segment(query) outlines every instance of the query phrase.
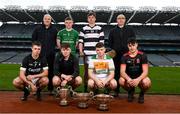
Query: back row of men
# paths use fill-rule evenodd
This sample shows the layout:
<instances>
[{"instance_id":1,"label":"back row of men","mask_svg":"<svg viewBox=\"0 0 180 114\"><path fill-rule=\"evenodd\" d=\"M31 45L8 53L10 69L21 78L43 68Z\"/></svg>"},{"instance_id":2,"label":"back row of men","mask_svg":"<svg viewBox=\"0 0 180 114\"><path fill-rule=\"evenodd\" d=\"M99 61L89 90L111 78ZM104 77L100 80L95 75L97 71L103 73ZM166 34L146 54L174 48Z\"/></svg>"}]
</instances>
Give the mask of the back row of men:
<instances>
[{"instance_id":1,"label":"back row of men","mask_svg":"<svg viewBox=\"0 0 180 114\"><path fill-rule=\"evenodd\" d=\"M128 101L132 102L134 97L135 87L139 86L141 90L139 97L139 103L144 103L144 92L151 86L151 82L148 76L148 63L147 56L142 52L138 50L138 44L135 38L135 35L132 29L125 25L126 20L125 16L121 14L117 16L117 26L110 31L109 36L109 46L112 50L106 55L106 49L104 45L104 33L102 27L95 24L96 19L96 15L94 12L90 12L87 16L88 25L84 26L79 33L72 28L73 24L73 20L68 16L65 20L65 28L59 32L55 29L51 23L52 17L48 14L44 15L43 20L43 24L35 28L35 29L32 35L32 54L31 54L24 58L20 70L20 74L13 82L14 86L24 91L24 95L21 100L27 100L28 96L30 93L29 88L36 92L37 100L41 100L41 90L48 84L48 89L52 94L53 87L64 86L70 84L74 89L80 85L84 82L84 91L87 92L89 87L89 91L101 88L108 88L115 91L115 96L118 96L120 84L128 93ZM79 48L79 54L83 57L84 63L84 80L79 76L79 61L76 55L76 49ZM56 45L60 50L55 57L55 49Z\"/></svg>"}]
</instances>

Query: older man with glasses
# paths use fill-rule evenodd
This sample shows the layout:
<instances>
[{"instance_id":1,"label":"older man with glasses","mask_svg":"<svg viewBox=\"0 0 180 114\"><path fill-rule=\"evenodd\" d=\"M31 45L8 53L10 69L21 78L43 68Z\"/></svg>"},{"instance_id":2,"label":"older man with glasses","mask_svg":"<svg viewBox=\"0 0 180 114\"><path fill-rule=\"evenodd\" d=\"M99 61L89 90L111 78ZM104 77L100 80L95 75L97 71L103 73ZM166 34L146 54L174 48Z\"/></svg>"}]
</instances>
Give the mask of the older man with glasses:
<instances>
[{"instance_id":1,"label":"older man with glasses","mask_svg":"<svg viewBox=\"0 0 180 114\"><path fill-rule=\"evenodd\" d=\"M113 59L115 66L115 77L116 81L118 81L120 77L120 63L122 55L128 51L127 43L128 39L132 39L133 37L135 40L135 34L134 32L130 27L126 26L126 17L122 14L121 14L117 16L117 26L111 30L110 29L109 38L109 47L116 52L116 55ZM117 89L115 91L115 96L117 96L119 92L119 87L120 87L118 83Z\"/></svg>"}]
</instances>

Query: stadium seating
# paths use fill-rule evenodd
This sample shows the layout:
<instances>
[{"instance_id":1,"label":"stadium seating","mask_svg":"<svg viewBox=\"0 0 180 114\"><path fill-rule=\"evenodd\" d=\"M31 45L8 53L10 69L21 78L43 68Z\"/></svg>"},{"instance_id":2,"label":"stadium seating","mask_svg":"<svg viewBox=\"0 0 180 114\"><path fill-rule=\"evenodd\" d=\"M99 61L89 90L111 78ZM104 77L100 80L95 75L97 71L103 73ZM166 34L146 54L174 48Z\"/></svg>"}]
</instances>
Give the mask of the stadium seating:
<instances>
[{"instance_id":1,"label":"stadium seating","mask_svg":"<svg viewBox=\"0 0 180 114\"><path fill-rule=\"evenodd\" d=\"M150 62L151 66L180 66L179 62L180 44L180 25L180 16L179 14L180 8L168 6L169 7L164 7L160 10L155 7L151 6L142 6L135 10L132 6L116 6L114 10L108 6L94 6L93 9L97 15L97 22L102 26L105 33L105 45L109 50L108 43L108 37L109 31L113 28L116 21L117 15L122 14L126 15L127 24L135 30L136 37L139 43L139 50L145 51L148 55ZM29 52L31 45L31 36L34 28L40 24L42 20L44 14L48 13L52 16L52 20L55 27L59 30L63 29L65 26L61 24L66 16L72 17L75 23L74 28L79 31L84 25L79 23L84 23L87 21L86 16L90 10L88 6L71 6L70 10L63 6L58 5L54 6L49 6L49 9L44 9L43 6L28 6L28 8L24 9L20 6L16 5L8 5L4 8L0 9L0 21L4 23L0 27L0 56L0 63L7 62L20 62L22 57L25 55L24 52ZM7 23L13 21L19 24L11 23ZM8 55L7 51L10 51ZM10 58L7 60L4 58Z\"/></svg>"},{"instance_id":2,"label":"stadium seating","mask_svg":"<svg viewBox=\"0 0 180 114\"><path fill-rule=\"evenodd\" d=\"M172 27L166 26L131 26L135 32L136 34L137 40L139 40L140 47L139 48L144 51L147 52L163 52L176 53L180 52L180 33L178 32L180 29L180 27L176 27L170 26ZM30 45L31 37L34 27L39 25L35 25L15 24L3 24L0 28L1 32L0 33L0 44L1 50L15 49L24 50L28 50L30 49ZM105 43L108 48L108 36L110 29L111 29L115 26L109 25L104 25L106 26L102 26L104 30L105 34L106 43ZM75 25L74 28L79 31L84 26L82 25ZM53 25L59 30L60 30L64 28L64 25L58 25L60 24L56 25Z\"/></svg>"}]
</instances>

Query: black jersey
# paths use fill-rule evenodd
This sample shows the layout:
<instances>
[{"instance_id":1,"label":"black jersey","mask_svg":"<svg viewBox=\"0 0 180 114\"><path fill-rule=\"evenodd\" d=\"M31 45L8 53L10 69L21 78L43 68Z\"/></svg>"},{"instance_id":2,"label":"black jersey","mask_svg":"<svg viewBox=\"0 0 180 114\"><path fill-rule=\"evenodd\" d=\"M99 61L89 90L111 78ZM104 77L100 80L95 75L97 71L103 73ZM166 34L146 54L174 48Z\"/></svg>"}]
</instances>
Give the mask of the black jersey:
<instances>
[{"instance_id":1,"label":"black jersey","mask_svg":"<svg viewBox=\"0 0 180 114\"><path fill-rule=\"evenodd\" d=\"M32 55L31 54L27 56L23 59L22 64L20 68L20 70L26 71L25 72L26 77L28 75L32 75L42 73L42 71L48 69L48 67L46 59L42 57L36 58L38 59L33 59Z\"/></svg>"},{"instance_id":2,"label":"black jersey","mask_svg":"<svg viewBox=\"0 0 180 114\"><path fill-rule=\"evenodd\" d=\"M135 57L131 57L129 56L129 52L124 54L121 60L121 64L127 65L126 66L126 71L127 75L131 77L133 79L139 77L142 73L143 72L142 65L144 64L148 64L147 56L142 52L140 51L138 51L137 55Z\"/></svg>"}]
</instances>

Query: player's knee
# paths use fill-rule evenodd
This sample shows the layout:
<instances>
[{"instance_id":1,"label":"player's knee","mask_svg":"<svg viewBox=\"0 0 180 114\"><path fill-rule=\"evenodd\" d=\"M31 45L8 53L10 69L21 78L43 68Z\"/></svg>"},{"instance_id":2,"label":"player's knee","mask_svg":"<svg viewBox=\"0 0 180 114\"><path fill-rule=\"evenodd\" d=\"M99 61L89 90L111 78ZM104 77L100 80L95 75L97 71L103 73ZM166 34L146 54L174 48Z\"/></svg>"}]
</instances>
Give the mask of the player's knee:
<instances>
[{"instance_id":1,"label":"player's knee","mask_svg":"<svg viewBox=\"0 0 180 114\"><path fill-rule=\"evenodd\" d=\"M150 88L151 84L151 81L148 77L144 79L141 81L142 88L146 88L144 89Z\"/></svg>"},{"instance_id":2,"label":"player's knee","mask_svg":"<svg viewBox=\"0 0 180 114\"><path fill-rule=\"evenodd\" d=\"M119 82L120 86L124 86L125 84L125 79L121 77L119 80Z\"/></svg>"},{"instance_id":3,"label":"player's knee","mask_svg":"<svg viewBox=\"0 0 180 114\"><path fill-rule=\"evenodd\" d=\"M43 78L42 79L42 85L48 85L49 81L50 80L46 77L45 77Z\"/></svg>"},{"instance_id":4,"label":"player's knee","mask_svg":"<svg viewBox=\"0 0 180 114\"><path fill-rule=\"evenodd\" d=\"M117 83L115 79L114 79L110 81L110 88L112 89L116 89L117 85Z\"/></svg>"},{"instance_id":5,"label":"player's knee","mask_svg":"<svg viewBox=\"0 0 180 114\"><path fill-rule=\"evenodd\" d=\"M76 85L81 85L82 83L82 78L79 76L75 78L75 81Z\"/></svg>"},{"instance_id":6,"label":"player's knee","mask_svg":"<svg viewBox=\"0 0 180 114\"><path fill-rule=\"evenodd\" d=\"M14 86L18 85L17 84L17 82L15 78L12 83L13 83Z\"/></svg>"},{"instance_id":7,"label":"player's knee","mask_svg":"<svg viewBox=\"0 0 180 114\"><path fill-rule=\"evenodd\" d=\"M94 81L91 79L89 79L88 82L88 88L94 88Z\"/></svg>"},{"instance_id":8,"label":"player's knee","mask_svg":"<svg viewBox=\"0 0 180 114\"><path fill-rule=\"evenodd\" d=\"M13 84L15 87L19 87L20 83L20 79L19 78L15 78L12 83L13 83Z\"/></svg>"},{"instance_id":9,"label":"player's knee","mask_svg":"<svg viewBox=\"0 0 180 114\"><path fill-rule=\"evenodd\" d=\"M53 85L55 86L59 86L61 82L60 83L60 78L56 76L54 77L53 78Z\"/></svg>"}]
</instances>

